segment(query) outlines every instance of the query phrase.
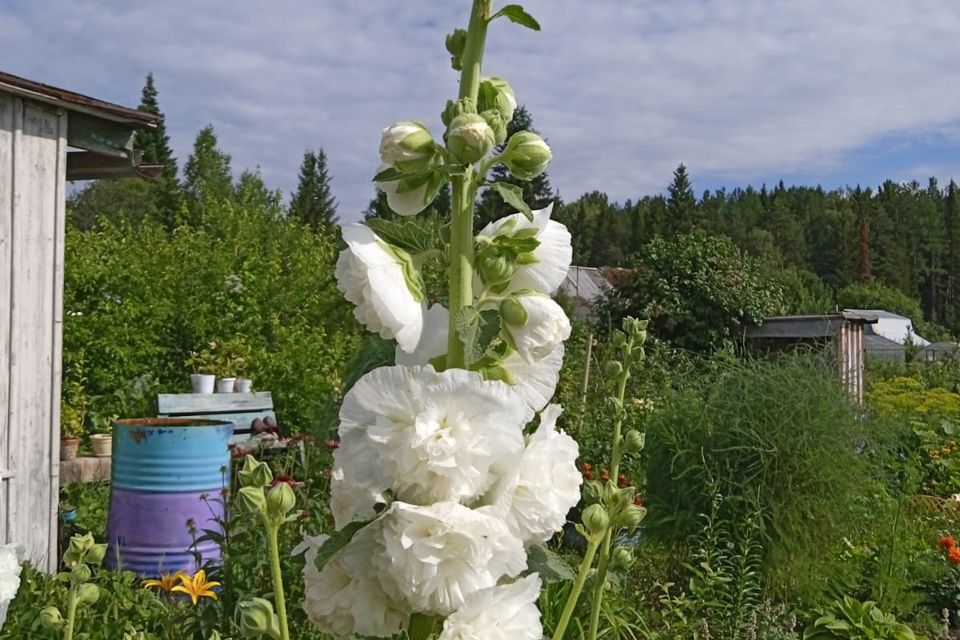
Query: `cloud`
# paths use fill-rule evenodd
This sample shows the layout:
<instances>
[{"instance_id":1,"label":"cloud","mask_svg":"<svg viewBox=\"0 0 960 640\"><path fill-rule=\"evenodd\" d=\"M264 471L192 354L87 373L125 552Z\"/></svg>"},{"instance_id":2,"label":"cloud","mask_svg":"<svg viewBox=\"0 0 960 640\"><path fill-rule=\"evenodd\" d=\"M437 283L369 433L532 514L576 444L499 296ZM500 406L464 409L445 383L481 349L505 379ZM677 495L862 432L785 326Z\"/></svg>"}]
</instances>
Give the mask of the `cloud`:
<instances>
[{"instance_id":1,"label":"cloud","mask_svg":"<svg viewBox=\"0 0 960 640\"><path fill-rule=\"evenodd\" d=\"M493 26L487 46L486 71L507 76L555 150L550 180L568 200L587 190L602 190L620 200L662 190L678 162L686 162L698 182L723 183L786 175L826 175L850 183L872 173L864 149L891 136L905 142L903 170L927 165L912 142L940 131L956 140L960 124L960 6L952 0L846 0L677 0L668 3L656 0L526 0L545 30L535 34L503 21ZM423 118L439 133L439 111L456 92L456 79L443 48L444 34L465 22L469 1L305 0L131 3L120 0L13 0L0 9L0 39L6 44L4 70L122 103L136 104L145 72L154 71L177 155L185 161L195 131L212 122L237 171L259 165L268 183L292 191L303 149L322 146L327 152L343 219L356 218L369 200L380 128L399 118Z\"/></svg>"}]
</instances>

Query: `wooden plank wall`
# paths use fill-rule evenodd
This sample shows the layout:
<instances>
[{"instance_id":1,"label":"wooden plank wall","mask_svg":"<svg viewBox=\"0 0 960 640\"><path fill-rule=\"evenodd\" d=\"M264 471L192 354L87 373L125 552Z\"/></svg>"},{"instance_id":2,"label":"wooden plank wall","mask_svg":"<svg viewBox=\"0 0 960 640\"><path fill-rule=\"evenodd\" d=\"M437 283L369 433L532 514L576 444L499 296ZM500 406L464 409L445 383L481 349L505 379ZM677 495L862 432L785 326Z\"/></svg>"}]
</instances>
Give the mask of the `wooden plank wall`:
<instances>
[{"instance_id":1,"label":"wooden plank wall","mask_svg":"<svg viewBox=\"0 0 960 640\"><path fill-rule=\"evenodd\" d=\"M5 477L0 495L0 520L4 541L23 544L32 563L43 571L56 569L60 392L62 328L62 304L67 116L64 112L0 93L0 467Z\"/></svg>"}]
</instances>

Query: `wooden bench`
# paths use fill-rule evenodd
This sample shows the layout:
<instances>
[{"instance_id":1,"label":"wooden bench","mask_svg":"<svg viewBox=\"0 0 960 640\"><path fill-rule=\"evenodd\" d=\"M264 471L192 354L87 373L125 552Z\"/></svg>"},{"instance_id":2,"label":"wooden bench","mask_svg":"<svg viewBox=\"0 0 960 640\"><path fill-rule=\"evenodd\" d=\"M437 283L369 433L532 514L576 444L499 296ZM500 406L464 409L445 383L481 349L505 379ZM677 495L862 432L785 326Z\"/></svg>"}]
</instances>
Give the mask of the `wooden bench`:
<instances>
[{"instance_id":1,"label":"wooden bench","mask_svg":"<svg viewBox=\"0 0 960 640\"><path fill-rule=\"evenodd\" d=\"M229 421L234 423L235 429L231 444L244 442L252 436L251 423L257 418L263 419L269 417L276 420L271 392L255 392L249 393L180 394L158 394L158 417L187 417Z\"/></svg>"}]
</instances>

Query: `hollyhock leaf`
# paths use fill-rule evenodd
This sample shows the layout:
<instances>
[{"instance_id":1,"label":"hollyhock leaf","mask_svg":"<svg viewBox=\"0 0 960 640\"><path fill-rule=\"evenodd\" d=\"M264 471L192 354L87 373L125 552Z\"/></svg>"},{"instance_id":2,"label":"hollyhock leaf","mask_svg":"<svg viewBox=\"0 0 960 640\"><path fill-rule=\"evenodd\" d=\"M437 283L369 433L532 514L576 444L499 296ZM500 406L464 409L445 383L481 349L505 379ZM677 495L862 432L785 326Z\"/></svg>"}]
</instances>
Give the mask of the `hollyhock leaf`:
<instances>
[{"instance_id":1,"label":"hollyhock leaf","mask_svg":"<svg viewBox=\"0 0 960 640\"><path fill-rule=\"evenodd\" d=\"M522 189L518 186L507 183L499 182L493 182L490 186L496 190L501 196L505 202L519 211L529 220L533 221L533 213L529 205L523 199Z\"/></svg>"},{"instance_id":2,"label":"hollyhock leaf","mask_svg":"<svg viewBox=\"0 0 960 640\"><path fill-rule=\"evenodd\" d=\"M499 311L495 310L488 310L478 311L475 307L470 306L462 309L458 314L456 320L457 332L461 342L464 346L464 353L467 366L474 364L482 358L494 344L500 334L502 323Z\"/></svg>"},{"instance_id":3,"label":"hollyhock leaf","mask_svg":"<svg viewBox=\"0 0 960 640\"><path fill-rule=\"evenodd\" d=\"M537 573L546 584L560 582L576 580L576 573L562 557L542 544L535 544L527 547L527 563L530 570Z\"/></svg>"},{"instance_id":4,"label":"hollyhock leaf","mask_svg":"<svg viewBox=\"0 0 960 640\"><path fill-rule=\"evenodd\" d=\"M413 254L418 254L426 251L440 248L442 245L438 228L436 224L412 218L405 218L394 220L390 220L379 218L372 218L364 222L383 240L391 245Z\"/></svg>"},{"instance_id":5,"label":"hollyhock leaf","mask_svg":"<svg viewBox=\"0 0 960 640\"><path fill-rule=\"evenodd\" d=\"M540 31L541 27L538 21L529 14L521 5L512 4L503 7L494 17L501 15L507 17L510 21L535 31Z\"/></svg>"}]
</instances>

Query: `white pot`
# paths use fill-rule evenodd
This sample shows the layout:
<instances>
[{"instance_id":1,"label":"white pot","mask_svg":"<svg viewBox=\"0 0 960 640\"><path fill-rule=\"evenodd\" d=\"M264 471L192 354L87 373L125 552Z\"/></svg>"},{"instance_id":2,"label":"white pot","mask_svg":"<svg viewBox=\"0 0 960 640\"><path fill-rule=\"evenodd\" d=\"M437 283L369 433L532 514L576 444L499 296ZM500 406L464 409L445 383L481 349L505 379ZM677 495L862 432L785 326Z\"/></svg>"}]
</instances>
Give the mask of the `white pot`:
<instances>
[{"instance_id":1,"label":"white pot","mask_svg":"<svg viewBox=\"0 0 960 640\"><path fill-rule=\"evenodd\" d=\"M216 376L211 374L191 374L191 384L193 393L206 394L213 394Z\"/></svg>"},{"instance_id":2,"label":"white pot","mask_svg":"<svg viewBox=\"0 0 960 640\"><path fill-rule=\"evenodd\" d=\"M235 382L234 392L239 393L250 393L252 388L252 380L248 378L242 378L238 377Z\"/></svg>"},{"instance_id":3,"label":"white pot","mask_svg":"<svg viewBox=\"0 0 960 640\"><path fill-rule=\"evenodd\" d=\"M112 451L112 434L92 434L90 437L90 441L94 456L99 457L107 457L111 455Z\"/></svg>"},{"instance_id":4,"label":"white pot","mask_svg":"<svg viewBox=\"0 0 960 640\"><path fill-rule=\"evenodd\" d=\"M216 384L216 391L219 393L232 393L234 389L236 378L230 377L228 378L221 378L217 379Z\"/></svg>"}]
</instances>

